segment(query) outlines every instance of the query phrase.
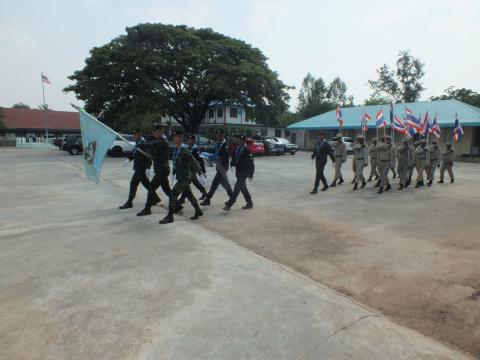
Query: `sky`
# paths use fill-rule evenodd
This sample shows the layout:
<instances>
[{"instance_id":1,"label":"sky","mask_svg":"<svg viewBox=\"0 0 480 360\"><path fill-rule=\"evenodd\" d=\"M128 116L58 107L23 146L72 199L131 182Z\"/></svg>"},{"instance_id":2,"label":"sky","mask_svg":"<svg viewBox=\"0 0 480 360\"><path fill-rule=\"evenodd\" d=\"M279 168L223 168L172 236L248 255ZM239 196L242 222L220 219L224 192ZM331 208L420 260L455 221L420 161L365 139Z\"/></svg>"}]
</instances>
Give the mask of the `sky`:
<instances>
[{"instance_id":1,"label":"sky","mask_svg":"<svg viewBox=\"0 0 480 360\"><path fill-rule=\"evenodd\" d=\"M232 37L241 39L258 48L268 57L270 68L278 73L283 82L297 88L291 91L291 110L295 110L301 81L308 72L329 82L338 76L347 84L349 94L354 96L356 104L362 103L373 92L367 85L367 80L376 78L376 70L385 63L393 68L400 50L408 50L425 63L424 86L428 89L421 95L423 99L442 94L448 86L465 87L480 92L480 20L480 0L336 0L235 0L135 0L46 0L40 1L14 0L0 0L0 106L9 107L20 101L36 108L43 103L40 73L47 75L53 84L45 86L46 103L54 110L71 110L70 103L81 104L72 93L66 94L61 90L71 82L66 78L75 71L83 68L90 49L103 45L125 32L125 28L141 23L185 24L197 28L208 27Z\"/></svg>"}]
</instances>

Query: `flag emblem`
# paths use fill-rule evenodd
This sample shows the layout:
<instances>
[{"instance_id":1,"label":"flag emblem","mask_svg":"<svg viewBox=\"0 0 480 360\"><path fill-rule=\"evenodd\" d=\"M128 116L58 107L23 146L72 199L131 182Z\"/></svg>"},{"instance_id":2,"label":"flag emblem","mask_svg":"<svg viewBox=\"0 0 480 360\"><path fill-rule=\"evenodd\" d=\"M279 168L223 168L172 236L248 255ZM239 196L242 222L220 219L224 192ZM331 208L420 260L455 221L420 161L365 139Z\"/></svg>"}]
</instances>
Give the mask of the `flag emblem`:
<instances>
[{"instance_id":1,"label":"flag emblem","mask_svg":"<svg viewBox=\"0 0 480 360\"><path fill-rule=\"evenodd\" d=\"M376 115L376 127L379 128L386 126L386 122L383 113L383 109L381 109Z\"/></svg>"},{"instance_id":2,"label":"flag emblem","mask_svg":"<svg viewBox=\"0 0 480 360\"><path fill-rule=\"evenodd\" d=\"M47 76L45 76L42 72L41 74L42 82L49 84L51 84L51 83Z\"/></svg>"},{"instance_id":3,"label":"flag emblem","mask_svg":"<svg viewBox=\"0 0 480 360\"><path fill-rule=\"evenodd\" d=\"M455 114L455 122L453 140L455 145L461 138L461 137L464 133L464 131L462 127L460 122L459 122L457 114Z\"/></svg>"}]
</instances>

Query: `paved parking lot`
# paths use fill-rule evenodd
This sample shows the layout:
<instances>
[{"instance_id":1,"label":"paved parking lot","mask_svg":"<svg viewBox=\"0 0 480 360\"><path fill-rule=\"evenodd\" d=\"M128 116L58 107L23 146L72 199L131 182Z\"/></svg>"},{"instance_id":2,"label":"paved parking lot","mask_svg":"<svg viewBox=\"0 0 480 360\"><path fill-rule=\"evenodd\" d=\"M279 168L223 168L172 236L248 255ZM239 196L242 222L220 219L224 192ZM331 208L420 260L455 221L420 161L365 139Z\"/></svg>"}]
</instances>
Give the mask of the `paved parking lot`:
<instances>
[{"instance_id":1,"label":"paved parking lot","mask_svg":"<svg viewBox=\"0 0 480 360\"><path fill-rule=\"evenodd\" d=\"M255 204L253 211L240 210L241 202L228 213L221 210L227 195L220 189L200 222L187 221L193 211L188 205L174 225L160 226L157 222L166 212L161 206L154 207L152 216L139 219L135 215L145 201L145 191L140 190L134 209L122 212L115 208L126 200L130 171L120 165L124 159L106 158L103 183L97 186L82 178L81 159L58 151L2 150L0 226L0 358L38 359L57 358L247 359L390 358L458 359L463 357L450 347L480 355L480 273L479 226L480 205L479 164L456 164L457 183L416 190L396 191L378 196L371 187L354 193L349 184L319 195L310 195L315 170L306 153L256 159L256 177L250 186ZM346 179L351 176L351 162L345 165ZM208 169L211 180L214 169Z\"/></svg>"}]
</instances>

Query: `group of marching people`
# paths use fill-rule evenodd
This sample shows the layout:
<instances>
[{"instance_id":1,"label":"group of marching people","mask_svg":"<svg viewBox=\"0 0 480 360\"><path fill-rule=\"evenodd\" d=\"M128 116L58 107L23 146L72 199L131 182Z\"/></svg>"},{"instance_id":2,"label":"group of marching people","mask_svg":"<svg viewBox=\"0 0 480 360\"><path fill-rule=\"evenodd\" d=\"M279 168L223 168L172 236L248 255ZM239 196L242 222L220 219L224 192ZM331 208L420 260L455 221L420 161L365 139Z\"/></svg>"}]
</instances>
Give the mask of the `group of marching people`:
<instances>
[{"instance_id":1,"label":"group of marching people","mask_svg":"<svg viewBox=\"0 0 480 360\"><path fill-rule=\"evenodd\" d=\"M352 181L354 185L353 190L365 187L367 183L373 180L377 181L375 185L378 189L379 194L392 188L388 177L390 170L393 174L393 179L399 177L399 190L403 190L411 184L414 168L417 172L415 183L416 188L424 186L426 176L427 186L432 186L437 168L440 169L440 179L437 183L444 183L445 170L449 172L450 182L455 182L452 168L455 160L455 153L451 143L446 143L446 147L442 152L435 138L428 147L428 140L424 138L418 141L414 141L410 138L405 137L398 146L393 145L391 136L387 135L382 136L379 144L377 138L373 138L370 145L365 144L365 138L362 134L358 134L352 149L354 154L353 159L353 167L354 177ZM337 142L333 150L325 138L325 134L320 132L318 141L312 154L312 159L316 160L317 171L314 188L311 193L316 194L321 180L323 184L322 192L331 187L341 185L344 181L341 170L342 165L347 159L347 150L341 133L337 134ZM324 169L328 156L335 165L335 173L333 182L329 186L323 173ZM364 170L370 163L370 174L367 180L364 175Z\"/></svg>"}]
</instances>

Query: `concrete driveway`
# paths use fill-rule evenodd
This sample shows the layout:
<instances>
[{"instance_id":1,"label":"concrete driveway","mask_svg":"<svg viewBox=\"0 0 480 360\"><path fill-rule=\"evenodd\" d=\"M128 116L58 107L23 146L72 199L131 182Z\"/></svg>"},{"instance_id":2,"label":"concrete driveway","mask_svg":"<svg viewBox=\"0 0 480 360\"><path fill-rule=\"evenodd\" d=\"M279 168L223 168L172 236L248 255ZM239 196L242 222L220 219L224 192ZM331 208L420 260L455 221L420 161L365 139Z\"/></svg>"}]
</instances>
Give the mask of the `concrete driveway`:
<instances>
[{"instance_id":1,"label":"concrete driveway","mask_svg":"<svg viewBox=\"0 0 480 360\"><path fill-rule=\"evenodd\" d=\"M464 266L478 279L478 238L471 238L467 249L467 230L461 231L462 247L457 249L440 240L435 253L427 239L449 231L454 219L431 216L432 228L422 230L418 221L407 231L396 221L384 224L377 219L378 213L387 215L405 210L407 200L396 194L388 194L381 203L371 193L350 194L346 188L316 197L308 195L311 172L306 155L257 159L257 180L251 185L256 207L250 211L241 211L239 206L226 214L220 208L226 197L220 190L202 221L186 220L193 210L187 205L183 216L177 216L174 224L161 226L156 222L166 213L162 207L155 207L153 216L142 218L134 216L145 200L145 191L140 189L135 209L122 212L116 208L125 200L130 172L121 166L122 159L107 159L104 168L104 181L99 185L90 184L82 175L81 159L58 151L0 149L0 250L0 359L466 359L470 357L447 345L389 320L382 312L401 323L406 311L399 299L408 297L413 291L406 278L415 279L419 292L416 302L421 305L426 296L420 289L431 289L431 275L443 266L435 261L453 258L443 273L434 274L438 278L450 279L465 273L453 265L461 253ZM479 226L469 221L479 209L478 203L466 201L471 182L464 187L460 183L448 190L465 194L456 203L444 202L439 187L431 207L437 214L442 204L467 208L458 227L468 224L471 235ZM431 307L440 307L444 298L436 299L444 288L451 288L450 295L473 298L471 310L477 309L478 300L466 285L438 283L437 293L430 293ZM464 337L478 340L478 317L469 318L472 334L461 330L468 321L452 323ZM426 190L403 219L406 223L425 207ZM361 301L377 308L368 308L356 301L368 288L372 301ZM476 169L470 165L461 170L473 179ZM376 305L374 299L384 296L385 309ZM423 284L416 282L419 272L424 273ZM438 337L455 344L458 336L450 338ZM476 346L463 346L464 350L474 351ZM398 318L390 314L398 306ZM392 235L399 231L403 235L399 238ZM423 315L416 311L411 318ZM406 251L409 255L400 262Z\"/></svg>"}]
</instances>

